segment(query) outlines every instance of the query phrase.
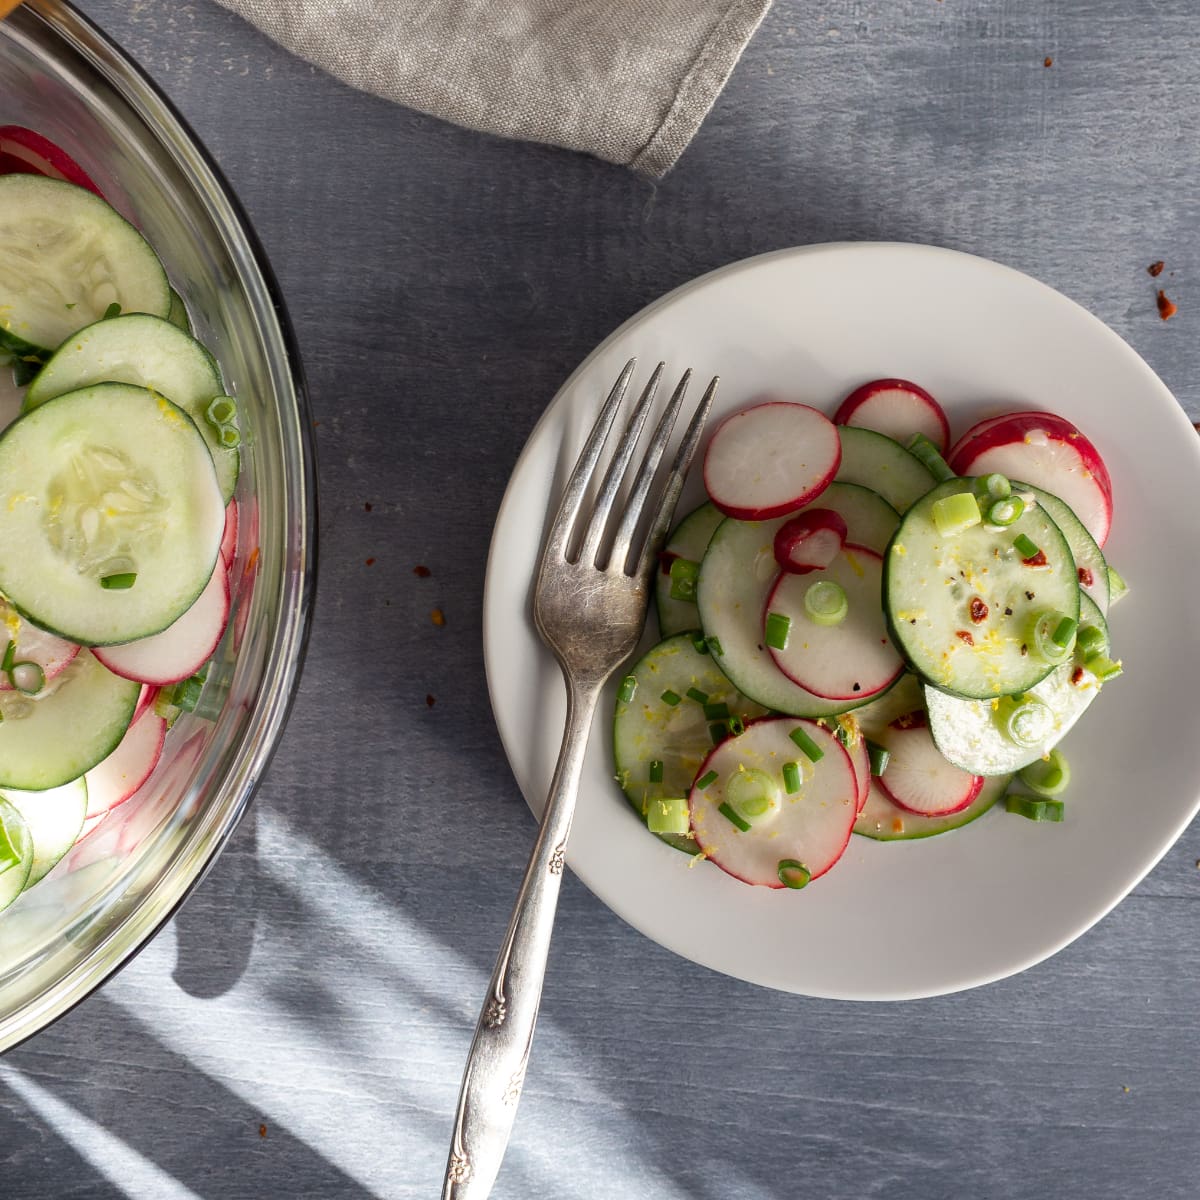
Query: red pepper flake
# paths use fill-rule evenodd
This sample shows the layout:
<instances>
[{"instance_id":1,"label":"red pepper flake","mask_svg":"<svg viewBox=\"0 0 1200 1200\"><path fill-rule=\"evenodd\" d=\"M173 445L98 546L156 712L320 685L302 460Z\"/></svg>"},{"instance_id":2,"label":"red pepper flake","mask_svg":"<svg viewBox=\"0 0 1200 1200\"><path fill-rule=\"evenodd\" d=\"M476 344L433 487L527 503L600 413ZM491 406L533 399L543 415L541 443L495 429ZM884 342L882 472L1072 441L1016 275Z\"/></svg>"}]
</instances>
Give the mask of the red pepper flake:
<instances>
[{"instance_id":1,"label":"red pepper flake","mask_svg":"<svg viewBox=\"0 0 1200 1200\"><path fill-rule=\"evenodd\" d=\"M969 612L971 621L977 625L983 622L987 617L989 613L989 609L987 603L980 597L976 596L971 598L969 605Z\"/></svg>"},{"instance_id":2,"label":"red pepper flake","mask_svg":"<svg viewBox=\"0 0 1200 1200\"><path fill-rule=\"evenodd\" d=\"M1043 62L1043 66L1048 69L1048 68L1052 67L1054 60L1051 56L1046 56Z\"/></svg>"},{"instance_id":3,"label":"red pepper flake","mask_svg":"<svg viewBox=\"0 0 1200 1200\"><path fill-rule=\"evenodd\" d=\"M266 1138L267 1134L267 1128L266 1124L259 1124L258 1131L260 1138Z\"/></svg>"},{"instance_id":4,"label":"red pepper flake","mask_svg":"<svg viewBox=\"0 0 1200 1200\"><path fill-rule=\"evenodd\" d=\"M1077 666L1074 670L1070 678L1070 682L1075 686L1079 686L1083 683L1085 676L1085 669L1081 666Z\"/></svg>"},{"instance_id":5,"label":"red pepper flake","mask_svg":"<svg viewBox=\"0 0 1200 1200\"><path fill-rule=\"evenodd\" d=\"M431 694L426 694L425 700L427 707L432 708L436 702L435 697Z\"/></svg>"},{"instance_id":6,"label":"red pepper flake","mask_svg":"<svg viewBox=\"0 0 1200 1200\"><path fill-rule=\"evenodd\" d=\"M1157 294L1156 302L1159 316L1164 321L1171 319L1178 311L1177 306L1166 296L1164 291L1160 289Z\"/></svg>"},{"instance_id":7,"label":"red pepper flake","mask_svg":"<svg viewBox=\"0 0 1200 1200\"><path fill-rule=\"evenodd\" d=\"M1081 585L1086 588L1094 585L1094 575L1090 568L1084 567L1079 567L1077 571L1078 579Z\"/></svg>"},{"instance_id":8,"label":"red pepper flake","mask_svg":"<svg viewBox=\"0 0 1200 1200\"><path fill-rule=\"evenodd\" d=\"M1022 564L1030 568L1046 566L1048 561L1044 551L1039 549L1036 555L1022 559Z\"/></svg>"},{"instance_id":9,"label":"red pepper flake","mask_svg":"<svg viewBox=\"0 0 1200 1200\"><path fill-rule=\"evenodd\" d=\"M1147 273L1153 277L1157 277L1161 274L1165 267L1165 262L1162 260L1157 260L1147 267Z\"/></svg>"},{"instance_id":10,"label":"red pepper flake","mask_svg":"<svg viewBox=\"0 0 1200 1200\"><path fill-rule=\"evenodd\" d=\"M373 511L373 506L371 502L364 502L364 510L369 513Z\"/></svg>"},{"instance_id":11,"label":"red pepper flake","mask_svg":"<svg viewBox=\"0 0 1200 1200\"><path fill-rule=\"evenodd\" d=\"M958 638L968 646L974 646L974 640L972 635L969 631L963 630L958 630L955 635Z\"/></svg>"},{"instance_id":12,"label":"red pepper flake","mask_svg":"<svg viewBox=\"0 0 1200 1200\"><path fill-rule=\"evenodd\" d=\"M414 575L421 578L427 578L431 576L432 572L427 566L422 565L418 565L413 568Z\"/></svg>"},{"instance_id":13,"label":"red pepper flake","mask_svg":"<svg viewBox=\"0 0 1200 1200\"><path fill-rule=\"evenodd\" d=\"M446 624L446 619L443 611L439 608L434 608L431 613L431 620L435 626L441 627Z\"/></svg>"},{"instance_id":14,"label":"red pepper flake","mask_svg":"<svg viewBox=\"0 0 1200 1200\"><path fill-rule=\"evenodd\" d=\"M368 557L365 561L365 565L369 567L374 565L377 560L373 557Z\"/></svg>"}]
</instances>

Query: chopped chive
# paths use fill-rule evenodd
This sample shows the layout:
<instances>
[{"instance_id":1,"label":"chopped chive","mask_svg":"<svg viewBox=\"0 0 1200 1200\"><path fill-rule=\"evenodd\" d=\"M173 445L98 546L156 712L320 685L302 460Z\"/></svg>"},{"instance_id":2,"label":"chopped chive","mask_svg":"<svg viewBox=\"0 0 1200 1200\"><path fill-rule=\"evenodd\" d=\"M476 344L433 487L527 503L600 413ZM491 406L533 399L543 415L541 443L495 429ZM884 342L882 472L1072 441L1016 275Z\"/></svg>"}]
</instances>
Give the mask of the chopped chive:
<instances>
[{"instance_id":1,"label":"chopped chive","mask_svg":"<svg viewBox=\"0 0 1200 1200\"><path fill-rule=\"evenodd\" d=\"M672 561L670 568L670 598L680 601L695 602L697 583L700 567L698 562L683 558L677 558Z\"/></svg>"},{"instance_id":2,"label":"chopped chive","mask_svg":"<svg viewBox=\"0 0 1200 1200\"><path fill-rule=\"evenodd\" d=\"M708 641L702 633L698 632L692 635L692 641L693 647L698 654L708 654Z\"/></svg>"},{"instance_id":3,"label":"chopped chive","mask_svg":"<svg viewBox=\"0 0 1200 1200\"><path fill-rule=\"evenodd\" d=\"M1034 821L1061 822L1064 817L1064 804L1060 799L1029 796L1015 793L1006 796L1006 810Z\"/></svg>"},{"instance_id":4,"label":"chopped chive","mask_svg":"<svg viewBox=\"0 0 1200 1200\"><path fill-rule=\"evenodd\" d=\"M687 798L682 797L670 797L649 800L646 812L646 822L650 832L657 834L684 835L688 833L690 822Z\"/></svg>"},{"instance_id":5,"label":"chopped chive","mask_svg":"<svg viewBox=\"0 0 1200 1200\"><path fill-rule=\"evenodd\" d=\"M728 730L726 724L722 722L709 723L709 733L712 744L717 745L724 740L727 735Z\"/></svg>"},{"instance_id":6,"label":"chopped chive","mask_svg":"<svg viewBox=\"0 0 1200 1200\"><path fill-rule=\"evenodd\" d=\"M954 536L982 522L982 517L977 500L971 492L962 492L943 497L934 502L931 508L931 516L938 533L944 537Z\"/></svg>"},{"instance_id":7,"label":"chopped chive","mask_svg":"<svg viewBox=\"0 0 1200 1200\"><path fill-rule=\"evenodd\" d=\"M868 739L866 743L870 767L871 776L879 776L883 774L890 760L890 751L881 745Z\"/></svg>"},{"instance_id":8,"label":"chopped chive","mask_svg":"<svg viewBox=\"0 0 1200 1200\"><path fill-rule=\"evenodd\" d=\"M988 524L995 526L1006 527L1013 524L1023 515L1025 507L1024 500L1019 496L1010 496L992 501L986 511L986 520Z\"/></svg>"},{"instance_id":9,"label":"chopped chive","mask_svg":"<svg viewBox=\"0 0 1200 1200\"><path fill-rule=\"evenodd\" d=\"M750 824L746 821L732 808L730 804L724 802L718 806L718 812L722 815L734 825L742 832L748 832L751 828Z\"/></svg>"},{"instance_id":10,"label":"chopped chive","mask_svg":"<svg viewBox=\"0 0 1200 1200\"><path fill-rule=\"evenodd\" d=\"M0 671L7 673L11 670L15 658L16 644L15 640L10 639L4 653L2 661L0 661Z\"/></svg>"},{"instance_id":11,"label":"chopped chive","mask_svg":"<svg viewBox=\"0 0 1200 1200\"><path fill-rule=\"evenodd\" d=\"M710 721L723 720L728 718L730 714L727 703L722 702L706 703L704 706L704 714L706 719Z\"/></svg>"},{"instance_id":12,"label":"chopped chive","mask_svg":"<svg viewBox=\"0 0 1200 1200\"><path fill-rule=\"evenodd\" d=\"M1007 477L999 473L990 473L977 478L975 484L976 491L980 498L989 501L996 501L1006 499L1011 495L1011 483Z\"/></svg>"},{"instance_id":13,"label":"chopped chive","mask_svg":"<svg viewBox=\"0 0 1200 1200\"><path fill-rule=\"evenodd\" d=\"M121 305L117 302L112 302L106 308L102 318L104 320L108 320L121 315Z\"/></svg>"},{"instance_id":14,"label":"chopped chive","mask_svg":"<svg viewBox=\"0 0 1200 1200\"><path fill-rule=\"evenodd\" d=\"M713 784L719 778L718 774L715 770L711 770L695 782L695 787L700 790L705 790Z\"/></svg>"},{"instance_id":15,"label":"chopped chive","mask_svg":"<svg viewBox=\"0 0 1200 1200\"><path fill-rule=\"evenodd\" d=\"M652 760L649 765L648 775L650 783L661 783L663 779L664 766L662 760Z\"/></svg>"},{"instance_id":16,"label":"chopped chive","mask_svg":"<svg viewBox=\"0 0 1200 1200\"><path fill-rule=\"evenodd\" d=\"M137 578L137 574L133 572L123 572L101 577L100 582L102 588L106 590L126 590L133 587Z\"/></svg>"},{"instance_id":17,"label":"chopped chive","mask_svg":"<svg viewBox=\"0 0 1200 1200\"><path fill-rule=\"evenodd\" d=\"M681 701L681 696L677 693L670 689L666 689L661 695L660 699L666 704L673 707L678 705Z\"/></svg>"},{"instance_id":18,"label":"chopped chive","mask_svg":"<svg viewBox=\"0 0 1200 1200\"><path fill-rule=\"evenodd\" d=\"M709 698L707 694L695 687L690 687L686 694L688 698L702 705L707 704Z\"/></svg>"},{"instance_id":19,"label":"chopped chive","mask_svg":"<svg viewBox=\"0 0 1200 1200\"><path fill-rule=\"evenodd\" d=\"M768 647L781 651L787 648L790 633L791 619L785 614L771 612L766 615L765 628L765 642Z\"/></svg>"},{"instance_id":20,"label":"chopped chive","mask_svg":"<svg viewBox=\"0 0 1200 1200\"><path fill-rule=\"evenodd\" d=\"M217 440L223 448L232 450L237 448L241 443L241 437L240 432L235 425L227 423L220 425L217 429Z\"/></svg>"},{"instance_id":21,"label":"chopped chive","mask_svg":"<svg viewBox=\"0 0 1200 1200\"><path fill-rule=\"evenodd\" d=\"M786 792L790 795L800 792L802 784L800 770L798 763L793 761L783 763L782 775Z\"/></svg>"},{"instance_id":22,"label":"chopped chive","mask_svg":"<svg viewBox=\"0 0 1200 1200\"><path fill-rule=\"evenodd\" d=\"M824 757L824 751L813 740L802 726L798 726L790 732L789 736L792 741L811 762L816 763Z\"/></svg>"},{"instance_id":23,"label":"chopped chive","mask_svg":"<svg viewBox=\"0 0 1200 1200\"><path fill-rule=\"evenodd\" d=\"M827 627L838 625L848 616L848 599L844 588L839 584L830 580L821 580L809 586L805 592L804 603L806 614L816 624Z\"/></svg>"},{"instance_id":24,"label":"chopped chive","mask_svg":"<svg viewBox=\"0 0 1200 1200\"><path fill-rule=\"evenodd\" d=\"M804 888L811 880L811 873L803 864L793 859L781 859L777 867L777 875L780 881L785 887L796 890Z\"/></svg>"},{"instance_id":25,"label":"chopped chive","mask_svg":"<svg viewBox=\"0 0 1200 1200\"><path fill-rule=\"evenodd\" d=\"M1085 661L1097 656L1106 652L1108 648L1108 640L1104 632L1100 627L1088 624L1080 627L1077 633L1075 643L1076 650Z\"/></svg>"},{"instance_id":26,"label":"chopped chive","mask_svg":"<svg viewBox=\"0 0 1200 1200\"><path fill-rule=\"evenodd\" d=\"M222 425L231 423L237 417L237 408L236 401L230 396L217 396L211 400L205 411L205 416L211 424L218 427Z\"/></svg>"},{"instance_id":27,"label":"chopped chive","mask_svg":"<svg viewBox=\"0 0 1200 1200\"><path fill-rule=\"evenodd\" d=\"M1070 646L1078 625L1076 620L1064 615L1059 621L1051 634L1051 641L1056 645L1063 648Z\"/></svg>"},{"instance_id":28,"label":"chopped chive","mask_svg":"<svg viewBox=\"0 0 1200 1200\"><path fill-rule=\"evenodd\" d=\"M1040 549L1026 534L1021 533L1016 536L1013 542L1014 547L1023 560L1035 558L1040 554Z\"/></svg>"},{"instance_id":29,"label":"chopped chive","mask_svg":"<svg viewBox=\"0 0 1200 1200\"><path fill-rule=\"evenodd\" d=\"M37 695L45 686L46 681L43 668L37 663L32 661L21 661L13 664L8 672L8 676L14 688L26 695Z\"/></svg>"},{"instance_id":30,"label":"chopped chive","mask_svg":"<svg viewBox=\"0 0 1200 1200\"><path fill-rule=\"evenodd\" d=\"M922 433L917 433L908 442L907 449L924 465L940 484L956 477L956 473L950 468L932 441Z\"/></svg>"},{"instance_id":31,"label":"chopped chive","mask_svg":"<svg viewBox=\"0 0 1200 1200\"><path fill-rule=\"evenodd\" d=\"M840 722L836 722L832 732L843 748L850 749L853 743L853 736L851 730Z\"/></svg>"},{"instance_id":32,"label":"chopped chive","mask_svg":"<svg viewBox=\"0 0 1200 1200\"><path fill-rule=\"evenodd\" d=\"M706 643L713 656L718 657L722 657L724 652L721 644L719 638L714 636L706 638Z\"/></svg>"},{"instance_id":33,"label":"chopped chive","mask_svg":"<svg viewBox=\"0 0 1200 1200\"><path fill-rule=\"evenodd\" d=\"M638 682L634 675L627 675L622 680L618 690L618 699L622 702L627 703L633 700L637 692Z\"/></svg>"},{"instance_id":34,"label":"chopped chive","mask_svg":"<svg viewBox=\"0 0 1200 1200\"><path fill-rule=\"evenodd\" d=\"M739 736L745 732L745 724L742 718L738 716L731 716L727 722L729 733L733 736Z\"/></svg>"},{"instance_id":35,"label":"chopped chive","mask_svg":"<svg viewBox=\"0 0 1200 1200\"><path fill-rule=\"evenodd\" d=\"M1040 796L1053 797L1063 792L1070 782L1070 768L1067 759L1058 749L1053 749L1046 758L1028 765L1018 773L1022 782Z\"/></svg>"}]
</instances>

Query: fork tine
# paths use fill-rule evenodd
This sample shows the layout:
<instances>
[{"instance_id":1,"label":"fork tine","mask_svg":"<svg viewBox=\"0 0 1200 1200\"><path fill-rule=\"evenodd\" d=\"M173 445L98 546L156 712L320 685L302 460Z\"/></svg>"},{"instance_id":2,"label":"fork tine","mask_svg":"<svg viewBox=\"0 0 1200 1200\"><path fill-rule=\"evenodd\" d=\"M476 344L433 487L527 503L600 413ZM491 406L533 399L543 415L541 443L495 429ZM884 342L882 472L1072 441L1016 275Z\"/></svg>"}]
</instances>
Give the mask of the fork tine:
<instances>
[{"instance_id":1,"label":"fork tine","mask_svg":"<svg viewBox=\"0 0 1200 1200\"><path fill-rule=\"evenodd\" d=\"M613 386L600 412L566 486L561 502L547 536L542 558L543 564L555 557L565 558L574 524L587 489L636 365L636 356L628 361Z\"/></svg>"},{"instance_id":2,"label":"fork tine","mask_svg":"<svg viewBox=\"0 0 1200 1200\"><path fill-rule=\"evenodd\" d=\"M577 561L589 565L596 562L610 513L632 457L645 420L652 404L666 364L660 362L655 369L629 419L605 476L600 492L596 499Z\"/></svg>"},{"instance_id":3,"label":"fork tine","mask_svg":"<svg viewBox=\"0 0 1200 1200\"><path fill-rule=\"evenodd\" d=\"M713 376L694 413L681 442L643 546L635 575L642 579L648 578L657 560L674 516L675 509L687 474L699 444L719 383L719 376Z\"/></svg>"}]
</instances>

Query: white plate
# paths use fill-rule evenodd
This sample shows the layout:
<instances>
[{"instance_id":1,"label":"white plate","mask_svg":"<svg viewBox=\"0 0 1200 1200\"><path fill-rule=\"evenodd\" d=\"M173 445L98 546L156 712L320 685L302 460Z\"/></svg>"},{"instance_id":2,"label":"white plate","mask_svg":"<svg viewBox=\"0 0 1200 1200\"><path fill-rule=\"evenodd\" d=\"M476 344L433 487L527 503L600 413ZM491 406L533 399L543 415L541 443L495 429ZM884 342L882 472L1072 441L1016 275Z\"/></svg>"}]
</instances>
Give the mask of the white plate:
<instances>
[{"instance_id":1,"label":"white plate","mask_svg":"<svg viewBox=\"0 0 1200 1200\"><path fill-rule=\"evenodd\" d=\"M1077 937L1115 905L1152 867L1192 819L1200 802L1200 740L1195 733L1195 695L1200 666L1200 539L1195 518L1200 446L1191 425L1166 387L1126 343L1081 307L1027 276L973 256L913 245L855 244L794 249L738 263L688 284L639 313L597 348L567 382L535 429L515 469L497 520L488 567L484 613L485 656L492 704L509 761L531 809L540 813L558 749L565 706L559 671L531 625L530 587L549 504L558 493L602 398L629 356L640 357L639 380L662 358L674 372L691 364L699 381L722 375L716 418L768 391L813 404L829 413L855 385L878 376L908 377L927 387L946 406L955 436L983 416L1016 409L1050 409L1077 423L1099 448L1111 471L1116 505L1108 553L1133 590L1112 614L1113 643L1126 666L1064 743L1074 772L1065 824L1036 824L997 810L962 830L924 841L882 844L855 837L840 864L801 893L748 887L661 844L645 831L611 778L611 686L594 725L568 860L587 886L632 926L692 961L756 983L815 996L861 999L900 999L945 993L999 979L1037 963ZM678 512L701 498L694 478Z\"/></svg>"}]
</instances>

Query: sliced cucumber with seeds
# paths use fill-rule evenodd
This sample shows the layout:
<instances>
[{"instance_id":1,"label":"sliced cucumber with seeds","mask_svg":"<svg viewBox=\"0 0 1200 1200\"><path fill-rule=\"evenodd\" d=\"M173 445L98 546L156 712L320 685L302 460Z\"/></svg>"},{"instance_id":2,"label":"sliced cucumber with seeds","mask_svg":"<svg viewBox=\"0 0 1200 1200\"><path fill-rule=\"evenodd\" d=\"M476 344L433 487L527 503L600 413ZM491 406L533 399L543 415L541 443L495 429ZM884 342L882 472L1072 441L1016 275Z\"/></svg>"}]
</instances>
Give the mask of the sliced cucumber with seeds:
<instances>
[{"instance_id":1,"label":"sliced cucumber with seeds","mask_svg":"<svg viewBox=\"0 0 1200 1200\"><path fill-rule=\"evenodd\" d=\"M43 791L23 791L6 788L0 791L0 796L16 808L27 824L33 843L33 858L25 889L31 888L47 874L73 846L82 827L87 807L88 793L85 781L80 777L61 786Z\"/></svg>"},{"instance_id":2,"label":"sliced cucumber with seeds","mask_svg":"<svg viewBox=\"0 0 1200 1200\"><path fill-rule=\"evenodd\" d=\"M12 692L0 694L0 790L44 791L71 782L104 759L120 743L133 715L142 686L108 671L89 650L82 650L60 675L33 698Z\"/></svg>"},{"instance_id":3,"label":"sliced cucumber with seeds","mask_svg":"<svg viewBox=\"0 0 1200 1200\"><path fill-rule=\"evenodd\" d=\"M0 796L0 911L6 909L21 893L27 886L34 860L34 845L27 823L14 806Z\"/></svg>"},{"instance_id":4,"label":"sliced cucumber with seeds","mask_svg":"<svg viewBox=\"0 0 1200 1200\"><path fill-rule=\"evenodd\" d=\"M974 479L952 479L931 491L908 511L895 535L885 559L884 603L897 645L926 682L952 694L979 700L1027 691L1059 665L1036 652L1031 630L1042 613L1077 622L1081 594L1074 561L1065 537L1045 509L1028 505L1016 522L1001 529L978 522L948 533L939 532L936 507L941 500L974 496Z\"/></svg>"},{"instance_id":5,"label":"sliced cucumber with seeds","mask_svg":"<svg viewBox=\"0 0 1200 1200\"><path fill-rule=\"evenodd\" d=\"M836 482L856 484L875 491L901 515L919 498L935 486L936 481L930 471L902 445L875 431L854 426L838 426L842 452L841 464L835 478Z\"/></svg>"},{"instance_id":6,"label":"sliced cucumber with seeds","mask_svg":"<svg viewBox=\"0 0 1200 1200\"><path fill-rule=\"evenodd\" d=\"M155 252L136 229L102 199L87 190L65 182L32 175L0 175L0 344L23 355L32 348L51 352L75 331L102 318L114 303L123 311L145 312L166 318L171 306L168 278Z\"/></svg>"},{"instance_id":7,"label":"sliced cucumber with seeds","mask_svg":"<svg viewBox=\"0 0 1200 1200\"><path fill-rule=\"evenodd\" d=\"M19 419L0 438L0 590L35 624L78 643L97 645L132 641L164 629L189 608L206 585L214 567L224 529L224 505L208 449L194 422L181 408L143 388L107 382L54 398Z\"/></svg>"},{"instance_id":8,"label":"sliced cucumber with seeds","mask_svg":"<svg viewBox=\"0 0 1200 1200\"><path fill-rule=\"evenodd\" d=\"M722 673L710 655L697 651L689 635L674 635L650 649L625 678L634 682L623 685L615 707L613 741L617 779L634 810L645 820L650 803L655 799L687 797L700 764L713 749L714 725L725 725L732 716L745 721L764 715L765 710L742 695ZM695 843L686 833L661 835L669 844L694 854ZM651 764L661 764L661 779L651 779ZM723 704L728 716L717 716Z\"/></svg>"},{"instance_id":9,"label":"sliced cucumber with seeds","mask_svg":"<svg viewBox=\"0 0 1200 1200\"><path fill-rule=\"evenodd\" d=\"M699 613L694 600L682 599L672 596L673 583L670 571L671 563L680 559L697 564L701 561L713 533L725 517L712 503L706 503L683 518L676 527L665 544L655 582L655 599L661 637L666 638L682 631L700 629Z\"/></svg>"}]
</instances>

